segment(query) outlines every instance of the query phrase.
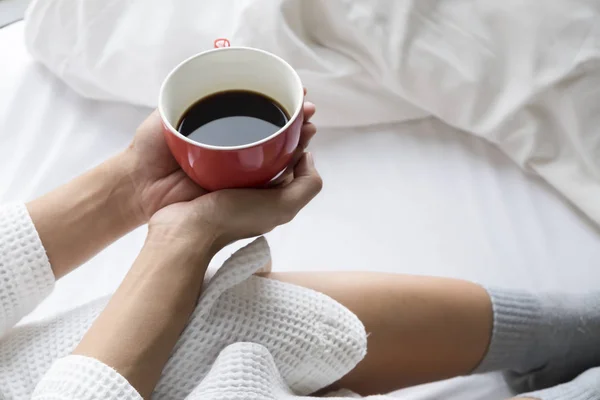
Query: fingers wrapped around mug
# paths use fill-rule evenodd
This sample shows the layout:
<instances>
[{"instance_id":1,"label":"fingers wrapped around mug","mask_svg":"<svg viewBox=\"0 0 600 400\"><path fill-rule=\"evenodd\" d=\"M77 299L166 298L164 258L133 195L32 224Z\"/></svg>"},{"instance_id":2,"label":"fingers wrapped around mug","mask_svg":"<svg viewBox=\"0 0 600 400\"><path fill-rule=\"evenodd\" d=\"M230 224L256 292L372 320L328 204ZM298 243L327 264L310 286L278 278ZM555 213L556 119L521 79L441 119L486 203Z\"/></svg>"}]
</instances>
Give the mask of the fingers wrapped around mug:
<instances>
[{"instance_id":1,"label":"fingers wrapped around mug","mask_svg":"<svg viewBox=\"0 0 600 400\"><path fill-rule=\"evenodd\" d=\"M262 235L281 225L288 223L322 190L323 182L315 166L311 153L303 153L294 167L289 183L278 187L263 189L232 189L213 192L197 200L202 209L203 217L214 230L213 234L220 246L224 246L237 240Z\"/></svg>"}]
</instances>

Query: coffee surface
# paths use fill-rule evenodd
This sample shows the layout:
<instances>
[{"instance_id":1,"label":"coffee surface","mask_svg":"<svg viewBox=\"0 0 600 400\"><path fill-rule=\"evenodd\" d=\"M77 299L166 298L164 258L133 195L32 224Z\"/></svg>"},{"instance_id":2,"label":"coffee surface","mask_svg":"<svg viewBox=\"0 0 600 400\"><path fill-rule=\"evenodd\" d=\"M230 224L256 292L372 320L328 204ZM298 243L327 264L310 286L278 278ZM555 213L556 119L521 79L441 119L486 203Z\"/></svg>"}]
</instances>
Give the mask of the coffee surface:
<instances>
[{"instance_id":1,"label":"coffee surface","mask_svg":"<svg viewBox=\"0 0 600 400\"><path fill-rule=\"evenodd\" d=\"M283 127L289 121L289 116L283 107L274 100L262 94L250 91L238 90L230 90L216 93L203 98L192 105L183 115L177 126L178 132L197 142L208 145L229 147L254 143L270 136Z\"/></svg>"}]
</instances>

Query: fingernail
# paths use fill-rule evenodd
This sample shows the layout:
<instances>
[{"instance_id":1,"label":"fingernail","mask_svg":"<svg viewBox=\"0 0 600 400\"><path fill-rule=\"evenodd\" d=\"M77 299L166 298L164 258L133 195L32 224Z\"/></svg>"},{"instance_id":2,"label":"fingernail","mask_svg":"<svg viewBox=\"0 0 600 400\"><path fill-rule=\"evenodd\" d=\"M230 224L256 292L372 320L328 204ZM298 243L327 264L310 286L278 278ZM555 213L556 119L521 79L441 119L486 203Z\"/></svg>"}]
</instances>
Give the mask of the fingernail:
<instances>
[{"instance_id":1,"label":"fingernail","mask_svg":"<svg viewBox=\"0 0 600 400\"><path fill-rule=\"evenodd\" d=\"M315 164L314 159L312 153L308 152L307 153L307 160L309 164L311 167L315 167Z\"/></svg>"}]
</instances>

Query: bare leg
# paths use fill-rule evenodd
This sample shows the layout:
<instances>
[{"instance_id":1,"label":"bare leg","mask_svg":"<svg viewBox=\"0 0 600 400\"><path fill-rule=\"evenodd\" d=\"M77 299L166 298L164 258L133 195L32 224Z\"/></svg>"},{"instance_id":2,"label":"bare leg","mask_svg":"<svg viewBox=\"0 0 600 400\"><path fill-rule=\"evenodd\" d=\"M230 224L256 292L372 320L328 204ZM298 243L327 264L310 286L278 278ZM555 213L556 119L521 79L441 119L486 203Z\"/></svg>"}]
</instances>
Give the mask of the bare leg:
<instances>
[{"instance_id":1,"label":"bare leg","mask_svg":"<svg viewBox=\"0 0 600 400\"><path fill-rule=\"evenodd\" d=\"M339 385L363 394L382 393L408 386L476 372L503 370L509 386L524 398L599 398L600 360L600 292L578 294L544 293L534 294L522 291L489 288L485 289L473 283L451 279L372 273L343 273L307 273L273 274L269 277L317 290L330 296L354 312L364 324L369 335L367 355L354 370L340 380Z\"/></svg>"},{"instance_id":2,"label":"bare leg","mask_svg":"<svg viewBox=\"0 0 600 400\"><path fill-rule=\"evenodd\" d=\"M369 335L367 356L354 370L340 381L338 385L364 395L389 392L404 387L468 374L474 370L485 355L492 334L493 316L491 301L485 289L473 283L452 279L376 273L327 272L323 273L270 273L267 277L310 288L328 295L354 312L364 324Z\"/></svg>"}]
</instances>

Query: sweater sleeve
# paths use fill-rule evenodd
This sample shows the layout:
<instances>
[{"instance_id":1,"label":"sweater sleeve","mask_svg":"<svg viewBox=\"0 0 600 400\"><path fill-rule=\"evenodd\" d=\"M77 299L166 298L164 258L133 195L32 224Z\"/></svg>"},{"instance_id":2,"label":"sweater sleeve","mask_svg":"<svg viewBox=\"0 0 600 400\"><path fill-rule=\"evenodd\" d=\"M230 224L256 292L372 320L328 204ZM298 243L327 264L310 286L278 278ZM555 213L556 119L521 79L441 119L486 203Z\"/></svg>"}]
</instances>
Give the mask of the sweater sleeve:
<instances>
[{"instance_id":1,"label":"sweater sleeve","mask_svg":"<svg viewBox=\"0 0 600 400\"><path fill-rule=\"evenodd\" d=\"M23 317L33 310L52 290L55 280L47 255L27 210L24 204L13 204L0 207L0 336L13 326Z\"/></svg>"},{"instance_id":2,"label":"sweater sleeve","mask_svg":"<svg viewBox=\"0 0 600 400\"><path fill-rule=\"evenodd\" d=\"M76 355L70 355L55 362L36 387L32 396L32 400L143 400L140 394L130 385L128 381L115 370L95 359Z\"/></svg>"}]
</instances>

